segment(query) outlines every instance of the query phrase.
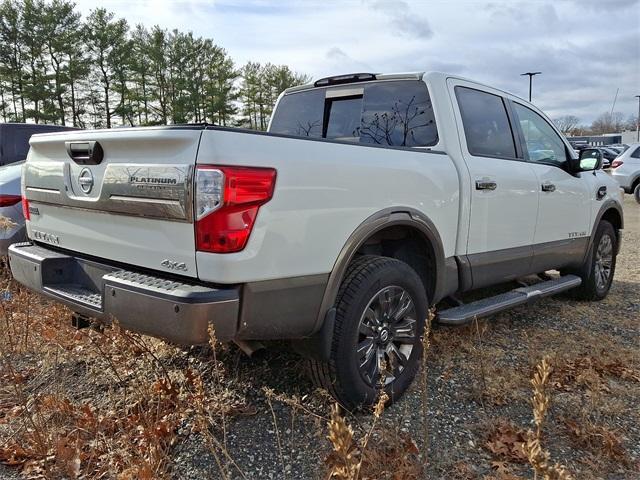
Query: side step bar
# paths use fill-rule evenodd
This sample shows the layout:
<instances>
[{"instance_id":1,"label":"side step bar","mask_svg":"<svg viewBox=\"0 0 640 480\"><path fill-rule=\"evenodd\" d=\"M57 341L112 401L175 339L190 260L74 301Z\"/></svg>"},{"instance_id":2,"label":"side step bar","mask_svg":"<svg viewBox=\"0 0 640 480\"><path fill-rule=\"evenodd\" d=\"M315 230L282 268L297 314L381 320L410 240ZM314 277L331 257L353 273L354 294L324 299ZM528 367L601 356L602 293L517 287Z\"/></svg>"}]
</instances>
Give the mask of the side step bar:
<instances>
[{"instance_id":1,"label":"side step bar","mask_svg":"<svg viewBox=\"0 0 640 480\"><path fill-rule=\"evenodd\" d=\"M438 323L449 325L463 325L477 318L488 316L513 307L532 302L536 299L556 294L579 286L582 282L580 277L573 275L567 275L542 282L530 286L518 288L508 292L444 310L439 312L437 317Z\"/></svg>"}]
</instances>

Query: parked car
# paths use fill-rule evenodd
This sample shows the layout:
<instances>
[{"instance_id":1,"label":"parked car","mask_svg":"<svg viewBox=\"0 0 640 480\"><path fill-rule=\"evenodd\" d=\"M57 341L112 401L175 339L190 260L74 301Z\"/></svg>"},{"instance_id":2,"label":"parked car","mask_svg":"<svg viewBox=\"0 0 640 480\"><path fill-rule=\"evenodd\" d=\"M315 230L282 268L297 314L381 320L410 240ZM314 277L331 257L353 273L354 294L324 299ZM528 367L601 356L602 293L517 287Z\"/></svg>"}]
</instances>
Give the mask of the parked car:
<instances>
[{"instance_id":1,"label":"parked car","mask_svg":"<svg viewBox=\"0 0 640 480\"><path fill-rule=\"evenodd\" d=\"M619 155L618 152L606 147L598 147L602 154L603 158L609 162L609 164Z\"/></svg>"},{"instance_id":2,"label":"parked car","mask_svg":"<svg viewBox=\"0 0 640 480\"><path fill-rule=\"evenodd\" d=\"M611 145L607 145L607 149L611 150L617 154L615 155L619 155L625 151L624 147L620 146Z\"/></svg>"},{"instance_id":3,"label":"parked car","mask_svg":"<svg viewBox=\"0 0 640 480\"><path fill-rule=\"evenodd\" d=\"M22 162L26 159L29 148L29 140L32 134L62 131L77 130L76 128L53 125L14 123L0 123L0 256L6 255L9 244L26 240L24 224L24 217L20 203L21 199L20 183L21 167Z\"/></svg>"},{"instance_id":4,"label":"parked car","mask_svg":"<svg viewBox=\"0 0 640 480\"><path fill-rule=\"evenodd\" d=\"M288 339L309 359L312 378L349 409L374 403L382 384L393 401L402 395L418 371L427 310L447 297L555 269L562 275L469 303L440 309L436 318L443 324L457 325L569 289L582 299L599 300L607 295L613 278L623 220L621 193L610 176L598 169L602 154L580 160L554 124L533 104L497 89L443 73L391 75L357 74L326 78L286 90L279 98L267 133L203 125L74 132L33 136L23 176L29 243L9 247L10 266L16 280L71 307L80 326L90 317L106 322L115 317L121 326L181 344L207 343L211 324L219 340L234 340L249 351L261 339Z\"/></svg>"},{"instance_id":5,"label":"parked car","mask_svg":"<svg viewBox=\"0 0 640 480\"><path fill-rule=\"evenodd\" d=\"M0 123L0 166L10 164L19 161L25 160L29 149L29 140L32 134L61 131L76 130L70 127L55 125L38 124L16 123Z\"/></svg>"},{"instance_id":6,"label":"parked car","mask_svg":"<svg viewBox=\"0 0 640 480\"><path fill-rule=\"evenodd\" d=\"M613 177L627 194L633 194L637 202L640 203L640 143L630 144L628 149L613 161L611 172L612 179Z\"/></svg>"},{"instance_id":7,"label":"parked car","mask_svg":"<svg viewBox=\"0 0 640 480\"><path fill-rule=\"evenodd\" d=\"M584 140L572 140L571 139L570 144L574 150L580 151L585 148L589 148L590 146L588 142Z\"/></svg>"},{"instance_id":8,"label":"parked car","mask_svg":"<svg viewBox=\"0 0 640 480\"><path fill-rule=\"evenodd\" d=\"M622 150L622 152L626 151L629 147L629 145L627 144L609 144L611 145L607 145L607 147L613 147L613 148Z\"/></svg>"},{"instance_id":9,"label":"parked car","mask_svg":"<svg viewBox=\"0 0 640 480\"><path fill-rule=\"evenodd\" d=\"M21 179L20 175L23 162L13 163L13 164L0 167L0 256L6 255L9 247L12 243L19 242L26 240L25 225L21 202Z\"/></svg>"}]
</instances>

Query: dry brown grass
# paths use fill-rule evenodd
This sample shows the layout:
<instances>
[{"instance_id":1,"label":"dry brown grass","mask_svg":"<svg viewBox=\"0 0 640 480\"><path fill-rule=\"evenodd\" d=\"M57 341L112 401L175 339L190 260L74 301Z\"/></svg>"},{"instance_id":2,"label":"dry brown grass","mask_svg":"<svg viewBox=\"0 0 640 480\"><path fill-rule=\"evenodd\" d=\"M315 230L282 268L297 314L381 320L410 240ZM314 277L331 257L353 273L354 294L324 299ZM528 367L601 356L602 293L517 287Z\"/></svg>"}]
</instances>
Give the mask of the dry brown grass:
<instances>
[{"instance_id":1,"label":"dry brown grass","mask_svg":"<svg viewBox=\"0 0 640 480\"><path fill-rule=\"evenodd\" d=\"M385 426L379 426L385 406L389 399L385 392L381 388L379 398L372 410L371 424L368 428L360 426L359 430L363 432L359 439L352 426L346 419L338 404L334 403L331 410L331 417L328 423L328 440L333 448L325 460L328 470L327 478L339 480L392 479L404 479L409 480L421 478L423 468L418 457L419 452L414 440L408 435L401 435ZM371 440L375 440L374 444L370 444Z\"/></svg>"},{"instance_id":2,"label":"dry brown grass","mask_svg":"<svg viewBox=\"0 0 640 480\"><path fill-rule=\"evenodd\" d=\"M422 343L422 360L420 377L422 418L422 425L423 429L422 436L423 447L425 462L428 460L429 438L428 415L428 357L431 350L431 338L432 326L435 316L435 308L428 311L423 334L421 339Z\"/></svg>"},{"instance_id":3,"label":"dry brown grass","mask_svg":"<svg viewBox=\"0 0 640 480\"><path fill-rule=\"evenodd\" d=\"M326 460L329 470L329 478L334 478L338 480L351 480L355 479L359 469L360 462L359 458L360 454L357 450L357 444L354 438L354 432L352 427L347 422L344 416L341 414L339 405L336 403L332 406L331 417L328 427L329 431L328 438L332 446L333 451L328 456Z\"/></svg>"},{"instance_id":4,"label":"dry brown grass","mask_svg":"<svg viewBox=\"0 0 640 480\"><path fill-rule=\"evenodd\" d=\"M389 429L384 426L379 428L381 417L390 398L384 390L386 365L383 363L381 370L383 372L379 381L378 398L372 409L372 418L369 428L361 428L364 432L358 441L355 436L353 428L346 420L338 404L334 403L331 410L331 417L328 423L329 433L327 437L333 448L325 460L328 470L327 478L340 480L377 479L418 479L423 470L417 456L419 452L415 442L409 435L400 435L397 430ZM422 339L423 359L428 353L433 312L429 312ZM423 386L426 391L426 362L423 361ZM370 441L375 436L375 444L370 447ZM423 423L426 432L426 417Z\"/></svg>"},{"instance_id":5,"label":"dry brown grass","mask_svg":"<svg viewBox=\"0 0 640 480\"><path fill-rule=\"evenodd\" d=\"M583 418L571 419L567 418L564 421L567 430L579 446L588 450L600 456L604 455L615 461L627 465L629 464L628 454L621 441L623 434L604 425L600 425L593 423L588 419Z\"/></svg>"},{"instance_id":6,"label":"dry brown grass","mask_svg":"<svg viewBox=\"0 0 640 480\"><path fill-rule=\"evenodd\" d=\"M535 478L539 476L545 480L569 480L573 478L566 468L566 467L558 463L551 464L549 452L545 449L542 443L542 432L550 401L550 396L547 391L551 370L551 366L546 356L537 366L531 382L533 389L532 403L535 427L535 431L528 430L526 441L523 446L523 451L534 470Z\"/></svg>"},{"instance_id":7,"label":"dry brown grass","mask_svg":"<svg viewBox=\"0 0 640 480\"><path fill-rule=\"evenodd\" d=\"M0 462L13 467L29 478L167 478L171 471L170 451L181 435L202 434L217 454L223 456L224 450L211 431L220 427L223 417L244 410L243 398L222 387L214 387L224 367L208 355L202 358L189 357L186 352L157 341L120 330L117 325L102 333L92 330L75 331L67 324L69 312L28 293L10 281L4 272L0 289L8 299L0 303L0 341L2 369L0 388ZM205 388L203 378L214 379Z\"/></svg>"},{"instance_id":8,"label":"dry brown grass","mask_svg":"<svg viewBox=\"0 0 640 480\"><path fill-rule=\"evenodd\" d=\"M538 478L560 478L563 463L579 478L635 478L640 470L634 443L638 435L627 426L640 424L637 399L640 394L640 357L637 344L638 267L622 255L615 288L605 302L590 304L551 298L530 309L521 309L457 329L435 328L424 335L425 356L421 376L414 389L392 411L383 412L379 401L378 416L354 416L330 407L332 400L320 392L276 393L269 388L260 390L266 401L265 417L274 427L273 444L255 446L273 452L275 476L297 478L285 471L295 444L293 423L297 417L310 418L315 438L329 438L328 446L317 445L327 463L316 468L330 473L335 465L344 465L343 478L382 479L443 478L510 480L529 477L532 463ZM174 478L175 447L192 435L210 452L213 474L221 478L253 477L228 452L226 438L235 427L232 417L255 413L219 356L229 351L212 339L210 347L185 351L159 341L110 328L101 333L93 330L74 331L68 324L69 311L21 289L11 280L8 271L0 267L0 296L10 292L10 298L0 301L0 461L31 478ZM445 402L462 399L472 421L446 424L452 431L441 431L438 415L450 415ZM291 419L291 428L282 425L283 414L274 412L273 400L283 404ZM532 372L534 376L534 430L527 432L531 409L530 394ZM407 407L415 423L404 424L396 409ZM442 447L449 437L467 429L470 436ZM546 357L553 370L544 372L533 361ZM446 392L450 379L457 390ZM451 453L450 463L441 461ZM570 328L555 328L562 323Z\"/></svg>"},{"instance_id":9,"label":"dry brown grass","mask_svg":"<svg viewBox=\"0 0 640 480\"><path fill-rule=\"evenodd\" d=\"M0 231L3 230L7 230L13 227L17 224L10 219L1 215L0 216Z\"/></svg>"}]
</instances>

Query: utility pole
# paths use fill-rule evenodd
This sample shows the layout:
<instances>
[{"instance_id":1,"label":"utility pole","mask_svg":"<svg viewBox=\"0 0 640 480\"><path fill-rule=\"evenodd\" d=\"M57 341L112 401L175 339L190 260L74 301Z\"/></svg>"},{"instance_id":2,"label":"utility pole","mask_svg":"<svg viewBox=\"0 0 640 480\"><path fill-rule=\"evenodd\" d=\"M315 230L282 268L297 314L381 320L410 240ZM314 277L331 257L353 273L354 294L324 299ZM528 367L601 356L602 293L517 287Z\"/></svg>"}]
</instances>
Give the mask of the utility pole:
<instances>
[{"instance_id":1,"label":"utility pole","mask_svg":"<svg viewBox=\"0 0 640 480\"><path fill-rule=\"evenodd\" d=\"M543 73L541 72L525 72L527 73L522 73L521 76L529 76L529 100L531 103L532 95L532 80L533 76Z\"/></svg>"},{"instance_id":2,"label":"utility pole","mask_svg":"<svg viewBox=\"0 0 640 480\"><path fill-rule=\"evenodd\" d=\"M635 97L638 98L638 115L636 120L637 134L637 142L640 142L640 95L636 95Z\"/></svg>"}]
</instances>

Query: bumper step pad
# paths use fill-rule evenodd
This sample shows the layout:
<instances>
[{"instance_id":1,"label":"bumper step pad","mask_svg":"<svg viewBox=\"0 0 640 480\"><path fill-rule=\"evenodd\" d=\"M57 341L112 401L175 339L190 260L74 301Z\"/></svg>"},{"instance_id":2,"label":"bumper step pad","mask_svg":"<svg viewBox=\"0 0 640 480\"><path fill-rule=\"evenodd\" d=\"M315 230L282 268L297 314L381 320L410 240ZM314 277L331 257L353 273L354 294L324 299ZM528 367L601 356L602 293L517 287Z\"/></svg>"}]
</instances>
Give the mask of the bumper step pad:
<instances>
[{"instance_id":1,"label":"bumper step pad","mask_svg":"<svg viewBox=\"0 0 640 480\"><path fill-rule=\"evenodd\" d=\"M86 288L80 285L72 284L61 284L54 287L44 287L44 289L54 295L67 298L72 301L85 305L90 308L94 308L97 310L102 310L102 295L99 293Z\"/></svg>"}]
</instances>

